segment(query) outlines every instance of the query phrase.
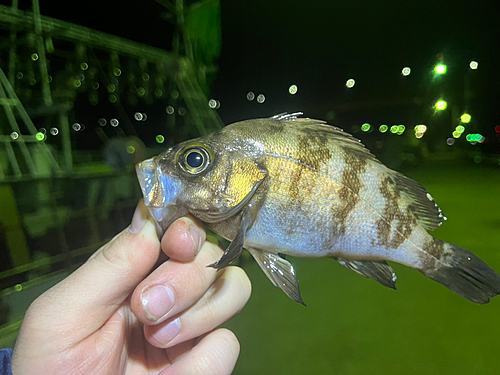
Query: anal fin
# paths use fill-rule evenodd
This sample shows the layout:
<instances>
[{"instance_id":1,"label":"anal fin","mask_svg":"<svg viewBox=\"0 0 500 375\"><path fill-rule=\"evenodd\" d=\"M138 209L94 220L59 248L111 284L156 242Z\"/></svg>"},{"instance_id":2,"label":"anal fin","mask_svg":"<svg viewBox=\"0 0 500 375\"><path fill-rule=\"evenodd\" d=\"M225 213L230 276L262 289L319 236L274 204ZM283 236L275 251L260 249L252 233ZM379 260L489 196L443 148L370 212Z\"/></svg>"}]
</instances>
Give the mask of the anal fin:
<instances>
[{"instance_id":1,"label":"anal fin","mask_svg":"<svg viewBox=\"0 0 500 375\"><path fill-rule=\"evenodd\" d=\"M370 261L350 260L342 258L335 258L340 264L353 271L368 278L370 278L376 281L385 286L396 290L395 284L397 277L393 269L384 261L376 262Z\"/></svg>"},{"instance_id":2,"label":"anal fin","mask_svg":"<svg viewBox=\"0 0 500 375\"><path fill-rule=\"evenodd\" d=\"M301 297L299 286L299 282L295 274L293 266L286 260L276 254L267 253L251 248L247 248L264 272L275 286L279 287L293 300L306 306Z\"/></svg>"}]
</instances>

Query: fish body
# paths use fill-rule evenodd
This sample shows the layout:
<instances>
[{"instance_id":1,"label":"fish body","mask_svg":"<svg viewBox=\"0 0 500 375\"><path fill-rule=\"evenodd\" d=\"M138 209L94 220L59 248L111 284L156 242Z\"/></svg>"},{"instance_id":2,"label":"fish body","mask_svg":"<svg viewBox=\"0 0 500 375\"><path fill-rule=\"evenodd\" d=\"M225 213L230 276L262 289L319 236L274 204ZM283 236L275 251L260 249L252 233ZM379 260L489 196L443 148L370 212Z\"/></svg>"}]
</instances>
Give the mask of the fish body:
<instances>
[{"instance_id":1,"label":"fish body","mask_svg":"<svg viewBox=\"0 0 500 375\"><path fill-rule=\"evenodd\" d=\"M303 304L293 266L277 254L301 257L331 257L349 269L395 289L396 275L386 261L394 261L416 269L455 292L476 303L485 303L500 292L500 276L472 253L457 246L433 238L428 232L440 226L445 218L432 197L421 185L382 164L354 137L321 121L299 118L294 115L280 115L272 118L248 120L229 125L218 132L179 144L160 155L139 164L137 169L146 204L155 218L160 236L176 218L191 212L215 232L232 242L221 259L211 266L222 268L235 260L244 248L248 249L274 284L282 288L289 297Z\"/></svg>"}]
</instances>

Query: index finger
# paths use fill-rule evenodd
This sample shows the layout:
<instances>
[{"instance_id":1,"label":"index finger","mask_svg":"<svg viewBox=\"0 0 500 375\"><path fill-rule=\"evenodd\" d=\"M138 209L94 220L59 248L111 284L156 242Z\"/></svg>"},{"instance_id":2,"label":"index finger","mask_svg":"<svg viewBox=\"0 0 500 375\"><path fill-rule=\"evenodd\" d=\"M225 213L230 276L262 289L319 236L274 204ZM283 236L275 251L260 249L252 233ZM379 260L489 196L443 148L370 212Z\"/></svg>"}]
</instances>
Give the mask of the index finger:
<instances>
[{"instance_id":1,"label":"index finger","mask_svg":"<svg viewBox=\"0 0 500 375\"><path fill-rule=\"evenodd\" d=\"M184 262L193 260L198 253L206 239L206 233L203 224L197 219L191 216L187 216L179 219L172 223L165 233L161 241L161 246L164 253L171 258L178 261Z\"/></svg>"}]
</instances>

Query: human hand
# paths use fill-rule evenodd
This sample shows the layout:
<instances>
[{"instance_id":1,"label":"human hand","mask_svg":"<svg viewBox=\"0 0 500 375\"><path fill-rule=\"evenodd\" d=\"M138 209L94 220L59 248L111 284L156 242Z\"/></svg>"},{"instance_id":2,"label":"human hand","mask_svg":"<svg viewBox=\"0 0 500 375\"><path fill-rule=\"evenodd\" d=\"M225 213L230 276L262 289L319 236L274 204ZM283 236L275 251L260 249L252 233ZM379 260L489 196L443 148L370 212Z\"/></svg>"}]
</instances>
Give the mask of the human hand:
<instances>
[{"instance_id":1,"label":"human hand","mask_svg":"<svg viewBox=\"0 0 500 375\"><path fill-rule=\"evenodd\" d=\"M193 218L182 218L173 223L162 238L161 247L170 258L149 274L161 254L154 223L142 201L136 210L130 227L119 234L90 257L88 261L68 277L36 299L27 311L12 357L12 366L14 375L32 374L231 374L239 353L239 342L230 330L213 328L228 320L242 309L250 295L251 285L244 271L237 267L228 267L218 272L208 265L219 259L222 253L220 248L206 240L203 225Z\"/></svg>"}]
</instances>

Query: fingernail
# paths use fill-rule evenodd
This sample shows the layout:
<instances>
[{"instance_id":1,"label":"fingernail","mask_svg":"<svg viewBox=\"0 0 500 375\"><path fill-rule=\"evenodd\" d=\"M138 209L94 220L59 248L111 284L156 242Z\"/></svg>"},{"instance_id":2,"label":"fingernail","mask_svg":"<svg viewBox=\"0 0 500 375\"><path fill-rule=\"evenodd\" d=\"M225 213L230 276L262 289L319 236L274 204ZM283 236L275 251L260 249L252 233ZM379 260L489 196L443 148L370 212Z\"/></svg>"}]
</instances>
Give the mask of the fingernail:
<instances>
[{"instance_id":1,"label":"fingernail","mask_svg":"<svg viewBox=\"0 0 500 375\"><path fill-rule=\"evenodd\" d=\"M142 294L141 298L143 309L148 319L152 321L157 321L171 310L174 304L174 294L171 289L164 285L156 285L145 290Z\"/></svg>"},{"instance_id":2,"label":"fingernail","mask_svg":"<svg viewBox=\"0 0 500 375\"><path fill-rule=\"evenodd\" d=\"M144 210L139 206L138 205L134 213L131 224L128 229L128 231L135 234L140 232L143 227L144 227L147 217L147 210Z\"/></svg>"},{"instance_id":3,"label":"fingernail","mask_svg":"<svg viewBox=\"0 0 500 375\"><path fill-rule=\"evenodd\" d=\"M163 344L167 344L170 342L179 334L180 330L180 320L181 319L177 318L160 329L155 333L153 335L154 338Z\"/></svg>"},{"instance_id":4,"label":"fingernail","mask_svg":"<svg viewBox=\"0 0 500 375\"><path fill-rule=\"evenodd\" d=\"M193 224L189 224L188 229L189 234L190 234L194 249L194 254L197 255L201 247L201 236L199 230L197 226Z\"/></svg>"}]
</instances>

